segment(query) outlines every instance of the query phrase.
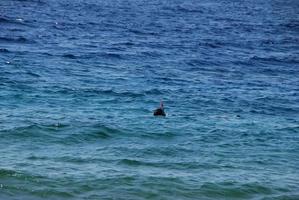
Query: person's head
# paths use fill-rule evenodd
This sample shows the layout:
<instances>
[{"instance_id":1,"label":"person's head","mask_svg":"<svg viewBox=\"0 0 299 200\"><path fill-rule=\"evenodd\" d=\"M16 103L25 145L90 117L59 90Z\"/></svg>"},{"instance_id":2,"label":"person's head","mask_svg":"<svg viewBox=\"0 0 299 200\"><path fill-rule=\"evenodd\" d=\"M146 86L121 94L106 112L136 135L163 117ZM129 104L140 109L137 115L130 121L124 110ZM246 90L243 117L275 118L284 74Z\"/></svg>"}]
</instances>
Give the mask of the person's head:
<instances>
[{"instance_id":1,"label":"person's head","mask_svg":"<svg viewBox=\"0 0 299 200\"><path fill-rule=\"evenodd\" d=\"M163 109L164 108L163 105L163 101L161 100L160 104L160 108Z\"/></svg>"}]
</instances>

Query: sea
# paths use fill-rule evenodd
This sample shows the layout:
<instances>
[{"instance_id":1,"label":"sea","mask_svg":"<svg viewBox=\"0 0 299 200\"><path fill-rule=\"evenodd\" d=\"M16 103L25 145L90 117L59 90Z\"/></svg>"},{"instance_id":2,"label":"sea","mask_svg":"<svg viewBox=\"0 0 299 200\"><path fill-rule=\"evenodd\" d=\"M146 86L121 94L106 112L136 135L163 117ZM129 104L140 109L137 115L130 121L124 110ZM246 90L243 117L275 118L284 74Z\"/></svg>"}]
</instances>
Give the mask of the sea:
<instances>
[{"instance_id":1,"label":"sea","mask_svg":"<svg viewBox=\"0 0 299 200\"><path fill-rule=\"evenodd\" d=\"M7 200L104 200L234 200L238 199L271 200L299 200L299 0L43 0L0 0L0 200ZM152 116L162 100L167 117Z\"/></svg>"}]
</instances>

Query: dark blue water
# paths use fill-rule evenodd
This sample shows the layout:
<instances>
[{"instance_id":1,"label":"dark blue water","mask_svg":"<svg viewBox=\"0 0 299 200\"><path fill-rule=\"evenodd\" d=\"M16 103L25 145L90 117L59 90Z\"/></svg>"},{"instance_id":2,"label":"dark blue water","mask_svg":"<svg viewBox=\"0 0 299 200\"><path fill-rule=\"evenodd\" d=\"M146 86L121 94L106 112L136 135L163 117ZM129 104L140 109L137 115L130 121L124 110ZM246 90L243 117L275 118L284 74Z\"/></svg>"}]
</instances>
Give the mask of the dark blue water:
<instances>
[{"instance_id":1,"label":"dark blue water","mask_svg":"<svg viewBox=\"0 0 299 200\"><path fill-rule=\"evenodd\" d=\"M299 199L299 15L299 1L295 0L171 0L121 0L115 1L93 0L1 0L0 5L0 199L175 199ZM153 111L163 99L167 117L153 117Z\"/></svg>"}]
</instances>

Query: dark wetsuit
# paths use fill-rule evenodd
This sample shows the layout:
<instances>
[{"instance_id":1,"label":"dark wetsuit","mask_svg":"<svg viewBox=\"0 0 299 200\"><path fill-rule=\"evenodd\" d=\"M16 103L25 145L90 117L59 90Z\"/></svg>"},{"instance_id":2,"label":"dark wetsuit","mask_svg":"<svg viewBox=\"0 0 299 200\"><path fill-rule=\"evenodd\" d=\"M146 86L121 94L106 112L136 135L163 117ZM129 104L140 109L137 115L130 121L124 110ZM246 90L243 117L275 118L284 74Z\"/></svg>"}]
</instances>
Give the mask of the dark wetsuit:
<instances>
[{"instance_id":1,"label":"dark wetsuit","mask_svg":"<svg viewBox=\"0 0 299 200\"><path fill-rule=\"evenodd\" d=\"M164 111L163 107L159 107L161 108L157 108L154 112L154 116L166 116L165 112Z\"/></svg>"}]
</instances>

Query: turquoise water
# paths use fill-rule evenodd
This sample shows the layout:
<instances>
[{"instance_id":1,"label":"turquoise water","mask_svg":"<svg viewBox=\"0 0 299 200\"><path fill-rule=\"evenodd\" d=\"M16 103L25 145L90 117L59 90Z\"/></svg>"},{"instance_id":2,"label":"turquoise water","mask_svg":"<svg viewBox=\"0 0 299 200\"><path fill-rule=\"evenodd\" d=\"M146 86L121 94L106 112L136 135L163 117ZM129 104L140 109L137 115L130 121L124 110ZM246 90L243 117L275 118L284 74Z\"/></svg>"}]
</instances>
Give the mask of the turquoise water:
<instances>
[{"instance_id":1,"label":"turquoise water","mask_svg":"<svg viewBox=\"0 0 299 200\"><path fill-rule=\"evenodd\" d=\"M236 1L217 0L213 1L178 0L170 1L155 0L150 2L141 0L118 1L22 0L9 0L0 2L0 199L14 200L63 199L283 199L299 199L299 113L299 20L299 4L296 0ZM167 117L153 117L153 111L163 99Z\"/></svg>"}]
</instances>

